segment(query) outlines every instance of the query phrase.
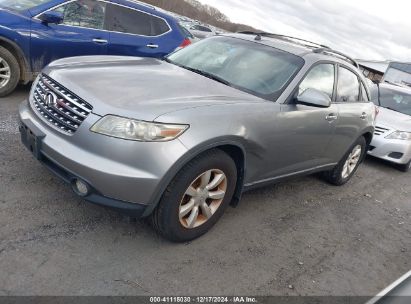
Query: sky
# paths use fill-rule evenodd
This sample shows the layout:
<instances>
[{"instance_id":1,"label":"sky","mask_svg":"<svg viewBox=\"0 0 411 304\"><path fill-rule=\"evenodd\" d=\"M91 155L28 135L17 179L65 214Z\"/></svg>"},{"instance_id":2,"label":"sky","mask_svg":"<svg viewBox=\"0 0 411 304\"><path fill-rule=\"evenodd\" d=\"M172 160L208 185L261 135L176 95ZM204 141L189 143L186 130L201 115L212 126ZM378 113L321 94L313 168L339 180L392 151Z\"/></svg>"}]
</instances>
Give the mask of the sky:
<instances>
[{"instance_id":1,"label":"sky","mask_svg":"<svg viewBox=\"0 0 411 304\"><path fill-rule=\"evenodd\" d=\"M294 36L327 45L337 50L342 51L353 58L369 60L393 60L411 62L411 0L245 0L198 0L202 3L213 6L229 17L232 22L247 24L264 31L274 33Z\"/></svg>"}]
</instances>

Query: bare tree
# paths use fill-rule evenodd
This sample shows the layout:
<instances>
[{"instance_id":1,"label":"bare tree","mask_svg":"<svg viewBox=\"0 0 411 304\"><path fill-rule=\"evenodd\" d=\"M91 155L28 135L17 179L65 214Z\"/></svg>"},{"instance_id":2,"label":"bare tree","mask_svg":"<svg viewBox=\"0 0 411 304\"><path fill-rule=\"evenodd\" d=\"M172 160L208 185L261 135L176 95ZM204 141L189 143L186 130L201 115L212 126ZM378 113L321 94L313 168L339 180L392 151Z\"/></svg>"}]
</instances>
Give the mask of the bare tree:
<instances>
[{"instance_id":1,"label":"bare tree","mask_svg":"<svg viewBox=\"0 0 411 304\"><path fill-rule=\"evenodd\" d=\"M252 31L258 31L252 27L247 25L241 24L232 23L228 17L220 11L214 7L207 5L202 5L199 1L195 0L142 0L147 3L178 14L184 16L188 17L195 20L198 20L204 23L209 24L228 31L233 32L249 30Z\"/></svg>"}]
</instances>

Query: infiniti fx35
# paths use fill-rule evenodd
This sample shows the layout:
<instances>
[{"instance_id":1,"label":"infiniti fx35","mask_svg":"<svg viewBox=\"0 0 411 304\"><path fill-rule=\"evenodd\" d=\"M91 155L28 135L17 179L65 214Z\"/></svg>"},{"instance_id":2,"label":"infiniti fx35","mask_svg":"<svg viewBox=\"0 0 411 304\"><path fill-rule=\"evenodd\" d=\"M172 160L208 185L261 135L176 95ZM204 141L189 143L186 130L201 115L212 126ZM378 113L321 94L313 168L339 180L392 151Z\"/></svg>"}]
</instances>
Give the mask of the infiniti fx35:
<instances>
[{"instance_id":1,"label":"infiniti fx35","mask_svg":"<svg viewBox=\"0 0 411 304\"><path fill-rule=\"evenodd\" d=\"M322 172L325 179L334 185L343 185L354 175L366 152L374 131L375 107L369 100L369 93L354 61L340 53L319 45L273 34L249 34L215 36L173 53L164 59L100 56L69 58L56 61L47 66L34 83L28 100L20 105L21 133L22 141L35 157L60 177L72 185L75 192L89 201L117 209L135 217L149 217L156 230L167 239L175 241L188 241L205 233L217 222L228 205L236 205L244 191L295 176Z\"/></svg>"}]
</instances>

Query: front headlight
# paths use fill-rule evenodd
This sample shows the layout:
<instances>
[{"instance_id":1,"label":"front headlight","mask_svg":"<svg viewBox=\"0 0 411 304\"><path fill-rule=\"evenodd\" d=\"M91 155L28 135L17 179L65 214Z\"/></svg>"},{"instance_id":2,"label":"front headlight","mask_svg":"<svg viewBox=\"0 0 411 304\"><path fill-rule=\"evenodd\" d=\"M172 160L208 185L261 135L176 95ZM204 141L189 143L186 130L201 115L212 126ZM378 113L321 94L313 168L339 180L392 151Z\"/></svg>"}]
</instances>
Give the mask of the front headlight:
<instances>
[{"instance_id":1,"label":"front headlight","mask_svg":"<svg viewBox=\"0 0 411 304\"><path fill-rule=\"evenodd\" d=\"M141 141L149 141L156 142L163 141L161 142L172 140L181 135L184 131L188 129L189 125L179 125L147 122L130 119L112 115L107 115L95 123L90 130L93 132L109 136L128 140Z\"/></svg>"},{"instance_id":2,"label":"front headlight","mask_svg":"<svg viewBox=\"0 0 411 304\"><path fill-rule=\"evenodd\" d=\"M392 133L385 138L390 139L408 140L411 140L411 134L410 132L398 131L397 131Z\"/></svg>"}]
</instances>

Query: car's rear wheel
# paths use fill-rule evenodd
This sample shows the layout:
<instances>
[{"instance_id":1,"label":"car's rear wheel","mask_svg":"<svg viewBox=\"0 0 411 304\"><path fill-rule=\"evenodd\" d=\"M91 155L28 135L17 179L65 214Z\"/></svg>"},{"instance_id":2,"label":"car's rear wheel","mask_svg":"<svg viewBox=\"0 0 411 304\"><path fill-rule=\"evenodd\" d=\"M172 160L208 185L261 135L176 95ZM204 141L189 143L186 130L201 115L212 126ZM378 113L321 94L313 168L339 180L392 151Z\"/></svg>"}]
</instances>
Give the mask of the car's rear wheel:
<instances>
[{"instance_id":1,"label":"car's rear wheel","mask_svg":"<svg viewBox=\"0 0 411 304\"><path fill-rule=\"evenodd\" d=\"M208 231L220 218L231 201L235 189L237 178L237 169L235 163L232 158L225 153L219 150L211 150L194 159L181 170L167 188L161 199L159 204L152 215L151 221L155 229L164 237L169 240L179 242L189 241L199 237Z\"/></svg>"},{"instance_id":2,"label":"car's rear wheel","mask_svg":"<svg viewBox=\"0 0 411 304\"><path fill-rule=\"evenodd\" d=\"M323 176L326 180L332 184L340 186L348 182L355 173L364 157L366 152L367 143L364 137L360 137L351 147L334 169L330 171L325 172Z\"/></svg>"},{"instance_id":3,"label":"car's rear wheel","mask_svg":"<svg viewBox=\"0 0 411 304\"><path fill-rule=\"evenodd\" d=\"M404 172L407 172L411 170L411 159L407 164L399 165L398 169Z\"/></svg>"},{"instance_id":4,"label":"car's rear wheel","mask_svg":"<svg viewBox=\"0 0 411 304\"><path fill-rule=\"evenodd\" d=\"M20 79L20 69L19 64L17 60L10 51L0 46L0 97L4 97L8 95L13 92L17 85Z\"/></svg>"}]
</instances>

